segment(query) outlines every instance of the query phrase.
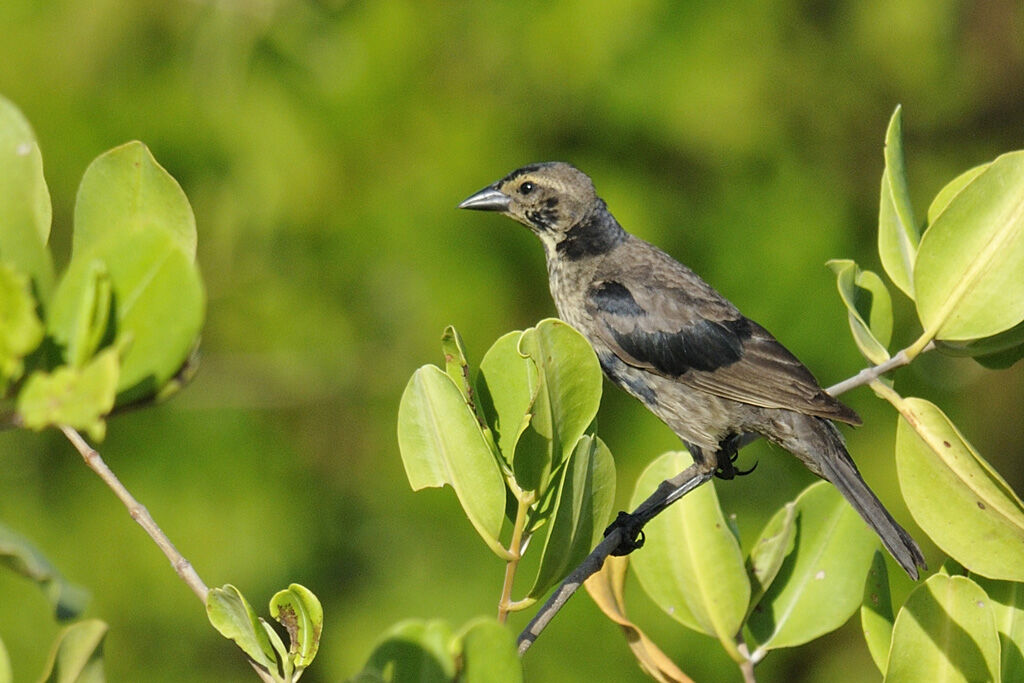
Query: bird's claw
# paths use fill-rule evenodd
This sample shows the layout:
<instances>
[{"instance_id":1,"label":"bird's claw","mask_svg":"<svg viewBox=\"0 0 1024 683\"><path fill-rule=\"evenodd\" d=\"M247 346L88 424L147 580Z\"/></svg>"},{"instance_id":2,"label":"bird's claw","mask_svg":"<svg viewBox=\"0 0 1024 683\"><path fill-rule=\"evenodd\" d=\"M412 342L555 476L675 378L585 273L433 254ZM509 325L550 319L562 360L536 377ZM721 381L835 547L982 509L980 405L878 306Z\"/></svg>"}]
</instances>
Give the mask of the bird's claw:
<instances>
[{"instance_id":1,"label":"bird's claw","mask_svg":"<svg viewBox=\"0 0 1024 683\"><path fill-rule=\"evenodd\" d=\"M745 470L736 468L735 463L738 458L738 452L734 450L731 451L720 451L718 455L718 465L714 473L717 478L726 480L730 480L737 476L744 476L753 472L759 464L757 460L750 468Z\"/></svg>"},{"instance_id":2,"label":"bird's claw","mask_svg":"<svg viewBox=\"0 0 1024 683\"><path fill-rule=\"evenodd\" d=\"M606 537L616 529L622 530L622 540L609 554L616 556L625 556L644 545L645 537L642 528L643 524L636 516L621 510L615 520L604 530L603 535Z\"/></svg>"}]
</instances>

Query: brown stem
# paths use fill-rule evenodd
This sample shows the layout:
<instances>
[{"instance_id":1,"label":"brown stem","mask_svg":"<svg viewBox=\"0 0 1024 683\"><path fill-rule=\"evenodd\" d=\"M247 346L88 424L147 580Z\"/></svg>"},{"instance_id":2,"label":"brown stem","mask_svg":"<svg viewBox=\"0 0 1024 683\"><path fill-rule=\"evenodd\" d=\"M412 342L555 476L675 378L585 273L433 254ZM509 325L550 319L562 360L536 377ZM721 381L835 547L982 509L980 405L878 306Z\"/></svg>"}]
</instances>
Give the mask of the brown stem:
<instances>
[{"instance_id":1,"label":"brown stem","mask_svg":"<svg viewBox=\"0 0 1024 683\"><path fill-rule=\"evenodd\" d=\"M98 452L88 444L76 430L67 426L61 426L61 430L82 456L85 462L111 489L127 508L130 515L146 532L163 552L170 562L175 571L205 605L208 589L190 563L177 549L155 522L147 509L135 499L105 463Z\"/></svg>"}]
</instances>

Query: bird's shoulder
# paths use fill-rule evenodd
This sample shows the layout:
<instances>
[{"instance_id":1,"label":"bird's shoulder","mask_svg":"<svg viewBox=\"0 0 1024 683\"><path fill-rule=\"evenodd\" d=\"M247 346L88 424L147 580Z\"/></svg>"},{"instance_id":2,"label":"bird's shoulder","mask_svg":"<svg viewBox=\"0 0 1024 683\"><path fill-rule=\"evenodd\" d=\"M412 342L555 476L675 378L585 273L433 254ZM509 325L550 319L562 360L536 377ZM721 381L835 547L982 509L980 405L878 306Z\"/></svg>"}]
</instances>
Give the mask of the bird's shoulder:
<instances>
[{"instance_id":1,"label":"bird's shoulder","mask_svg":"<svg viewBox=\"0 0 1024 683\"><path fill-rule=\"evenodd\" d=\"M600 339L627 364L669 377L698 389L730 399L764 407L783 408L858 424L856 413L823 391L809 370L764 328L741 314L737 308L692 271L657 248L635 239L622 245L622 253L609 255L592 279L585 296L585 306Z\"/></svg>"}]
</instances>

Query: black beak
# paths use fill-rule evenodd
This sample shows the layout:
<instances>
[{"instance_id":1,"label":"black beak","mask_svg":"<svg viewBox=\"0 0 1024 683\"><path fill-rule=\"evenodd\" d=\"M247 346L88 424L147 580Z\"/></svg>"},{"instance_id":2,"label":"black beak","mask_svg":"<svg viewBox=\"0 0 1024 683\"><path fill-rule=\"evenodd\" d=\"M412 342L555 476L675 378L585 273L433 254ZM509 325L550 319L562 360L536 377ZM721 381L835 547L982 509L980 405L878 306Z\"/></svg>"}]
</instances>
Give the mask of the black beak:
<instances>
[{"instance_id":1,"label":"black beak","mask_svg":"<svg viewBox=\"0 0 1024 683\"><path fill-rule=\"evenodd\" d=\"M488 186L467 198L459 204L457 208L487 211L503 211L507 210L511 201L509 197L496 189L492 186Z\"/></svg>"}]
</instances>

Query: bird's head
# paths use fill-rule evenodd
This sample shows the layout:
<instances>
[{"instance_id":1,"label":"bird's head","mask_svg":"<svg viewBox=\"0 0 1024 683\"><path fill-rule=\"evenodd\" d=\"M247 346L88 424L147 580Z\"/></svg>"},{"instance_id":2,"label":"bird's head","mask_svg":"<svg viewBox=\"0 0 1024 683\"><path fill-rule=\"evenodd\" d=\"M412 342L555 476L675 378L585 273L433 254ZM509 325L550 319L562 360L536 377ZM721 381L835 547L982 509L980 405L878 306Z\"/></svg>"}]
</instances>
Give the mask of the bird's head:
<instances>
[{"instance_id":1,"label":"bird's head","mask_svg":"<svg viewBox=\"0 0 1024 683\"><path fill-rule=\"evenodd\" d=\"M597 196L591 179L572 165L562 162L547 162L522 167L465 199L458 208L499 212L527 226L546 242L560 242L560 236L587 218L596 210L604 208L604 204Z\"/></svg>"}]
</instances>

